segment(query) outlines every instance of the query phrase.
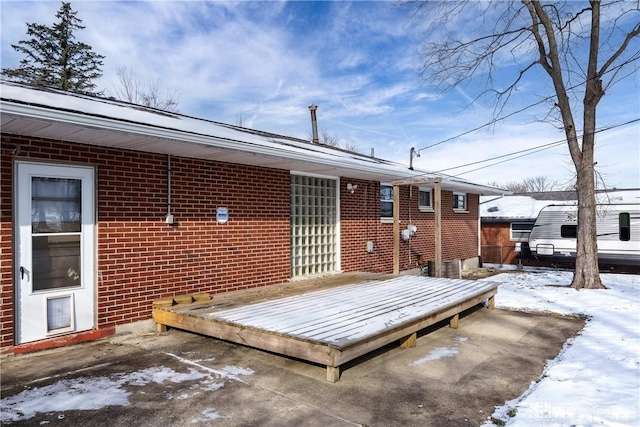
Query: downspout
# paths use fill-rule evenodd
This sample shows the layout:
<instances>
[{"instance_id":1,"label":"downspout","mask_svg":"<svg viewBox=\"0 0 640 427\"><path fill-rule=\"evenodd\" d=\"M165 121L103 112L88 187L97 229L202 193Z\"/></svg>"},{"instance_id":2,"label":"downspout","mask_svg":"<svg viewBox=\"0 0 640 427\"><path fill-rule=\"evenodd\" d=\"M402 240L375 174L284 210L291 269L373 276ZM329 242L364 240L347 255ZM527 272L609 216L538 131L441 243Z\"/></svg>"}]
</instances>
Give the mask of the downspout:
<instances>
[{"instance_id":1,"label":"downspout","mask_svg":"<svg viewBox=\"0 0 640 427\"><path fill-rule=\"evenodd\" d=\"M408 227L412 226L411 210L412 200L412 190L413 186L409 184L409 196L408 217ZM411 238L411 234L408 241L408 256L409 268L411 265L411 257L412 253Z\"/></svg>"},{"instance_id":2,"label":"downspout","mask_svg":"<svg viewBox=\"0 0 640 427\"><path fill-rule=\"evenodd\" d=\"M478 213L478 267L482 268L482 255L481 257L482 251L482 242L481 238L482 238L481 222L481 218L480 213ZM480 212L479 208L478 212Z\"/></svg>"},{"instance_id":3,"label":"downspout","mask_svg":"<svg viewBox=\"0 0 640 427\"><path fill-rule=\"evenodd\" d=\"M169 153L167 156L167 212L165 220L167 224L171 226L174 225L174 218L171 212L171 196L172 192L171 187L171 177L172 173L171 166L171 156Z\"/></svg>"}]
</instances>

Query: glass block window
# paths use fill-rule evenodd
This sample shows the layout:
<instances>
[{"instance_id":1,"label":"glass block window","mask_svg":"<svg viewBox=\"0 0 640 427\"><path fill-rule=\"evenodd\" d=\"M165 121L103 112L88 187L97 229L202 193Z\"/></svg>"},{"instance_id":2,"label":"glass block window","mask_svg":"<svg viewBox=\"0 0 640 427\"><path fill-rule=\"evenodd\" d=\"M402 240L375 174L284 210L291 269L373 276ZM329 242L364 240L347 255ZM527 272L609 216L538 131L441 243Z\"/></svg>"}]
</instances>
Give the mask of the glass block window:
<instances>
[{"instance_id":1,"label":"glass block window","mask_svg":"<svg viewBox=\"0 0 640 427\"><path fill-rule=\"evenodd\" d=\"M307 176L291 175L291 214L290 218L291 238L291 277L315 275L336 271L338 255L337 240L337 181L333 179Z\"/></svg>"}]
</instances>

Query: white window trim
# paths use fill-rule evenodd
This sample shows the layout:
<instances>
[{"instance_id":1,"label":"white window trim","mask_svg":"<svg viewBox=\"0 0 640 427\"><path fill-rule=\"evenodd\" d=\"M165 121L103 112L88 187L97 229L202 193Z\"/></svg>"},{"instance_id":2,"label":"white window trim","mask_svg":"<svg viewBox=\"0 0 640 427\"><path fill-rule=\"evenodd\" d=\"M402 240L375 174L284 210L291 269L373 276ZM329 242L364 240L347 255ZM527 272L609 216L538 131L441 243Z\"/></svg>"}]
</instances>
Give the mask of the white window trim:
<instances>
[{"instance_id":1,"label":"white window trim","mask_svg":"<svg viewBox=\"0 0 640 427\"><path fill-rule=\"evenodd\" d=\"M526 238L515 238L513 235L514 232L513 227L514 224L522 224L531 225L531 227L533 227L533 223L520 222L511 222L510 225L510 241L519 242L528 242L528 237ZM520 233L524 232L527 233L527 230L517 230L515 231ZM529 236L531 233L532 229L528 230L528 232Z\"/></svg>"},{"instance_id":2,"label":"white window trim","mask_svg":"<svg viewBox=\"0 0 640 427\"><path fill-rule=\"evenodd\" d=\"M453 193L454 199L458 196L464 196L464 207L462 208L457 207L453 207L453 211L455 212L462 213L468 213L468 193L460 192L455 192Z\"/></svg>"},{"instance_id":3,"label":"white window trim","mask_svg":"<svg viewBox=\"0 0 640 427\"><path fill-rule=\"evenodd\" d=\"M380 218L381 223L393 223L393 216L389 217L383 217L381 214L383 212L380 212ZM392 183L384 182L380 182L380 188L384 187L382 186L387 186L392 188L392 191L394 187ZM394 198L390 201L392 205L392 211L393 213L393 208ZM382 202L382 198L379 198L380 203Z\"/></svg>"},{"instance_id":4,"label":"white window trim","mask_svg":"<svg viewBox=\"0 0 640 427\"><path fill-rule=\"evenodd\" d=\"M418 187L419 192L418 195L418 206L420 211L423 212L433 212L434 210L434 199L433 188L425 187ZM429 193L430 201L430 205L428 206L424 205L420 205L420 192L425 192Z\"/></svg>"}]
</instances>

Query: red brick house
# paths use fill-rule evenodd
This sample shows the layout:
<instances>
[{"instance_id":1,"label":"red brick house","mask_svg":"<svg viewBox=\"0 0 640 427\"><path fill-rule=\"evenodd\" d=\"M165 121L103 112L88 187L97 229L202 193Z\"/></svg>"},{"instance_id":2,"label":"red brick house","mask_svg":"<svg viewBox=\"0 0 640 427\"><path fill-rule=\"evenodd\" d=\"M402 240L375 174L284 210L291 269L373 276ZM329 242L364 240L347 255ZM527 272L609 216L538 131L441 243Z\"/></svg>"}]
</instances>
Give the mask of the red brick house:
<instances>
[{"instance_id":1,"label":"red brick house","mask_svg":"<svg viewBox=\"0 0 640 427\"><path fill-rule=\"evenodd\" d=\"M5 82L0 83L0 109L2 121L0 171L0 352L7 354L95 339L115 333L122 325L150 319L153 299L196 292L215 293L277 284L291 280L343 272L391 272L393 255L392 181L426 175L401 164L291 138L108 100ZM442 175L442 255L443 259L479 260L479 196L498 194L499 190ZM414 268L416 253L431 259L434 255L434 217L431 190L428 186L402 186L400 193L400 219L403 230L411 222L418 229L409 241L400 242L400 269Z\"/></svg>"}]
</instances>

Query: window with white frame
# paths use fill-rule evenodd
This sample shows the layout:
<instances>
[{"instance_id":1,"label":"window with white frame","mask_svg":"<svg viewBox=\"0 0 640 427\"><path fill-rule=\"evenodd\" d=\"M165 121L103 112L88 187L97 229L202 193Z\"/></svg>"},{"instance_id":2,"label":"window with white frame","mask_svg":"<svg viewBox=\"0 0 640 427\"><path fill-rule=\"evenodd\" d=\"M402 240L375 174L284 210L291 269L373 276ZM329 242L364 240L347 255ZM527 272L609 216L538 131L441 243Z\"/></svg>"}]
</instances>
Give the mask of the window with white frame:
<instances>
[{"instance_id":1,"label":"window with white frame","mask_svg":"<svg viewBox=\"0 0 640 427\"><path fill-rule=\"evenodd\" d=\"M386 184L380 184L380 215L382 219L393 219L393 199L394 201L393 186Z\"/></svg>"},{"instance_id":2,"label":"window with white frame","mask_svg":"<svg viewBox=\"0 0 640 427\"><path fill-rule=\"evenodd\" d=\"M419 209L422 211L429 211L433 210L433 190L428 188L424 188L420 187L419 190L418 203L419 201Z\"/></svg>"},{"instance_id":3,"label":"window with white frame","mask_svg":"<svg viewBox=\"0 0 640 427\"><path fill-rule=\"evenodd\" d=\"M510 240L520 242L528 242L534 223L532 222L522 222L518 223L512 222L510 225Z\"/></svg>"},{"instance_id":4,"label":"window with white frame","mask_svg":"<svg viewBox=\"0 0 640 427\"><path fill-rule=\"evenodd\" d=\"M467 209L467 194L465 193L453 193L453 210L460 211L466 211Z\"/></svg>"}]
</instances>

